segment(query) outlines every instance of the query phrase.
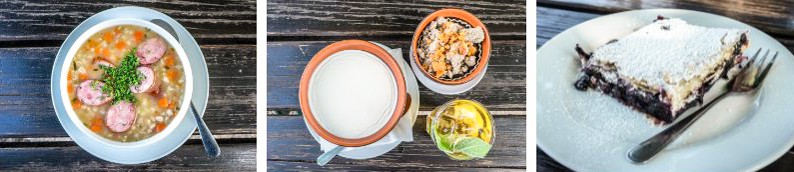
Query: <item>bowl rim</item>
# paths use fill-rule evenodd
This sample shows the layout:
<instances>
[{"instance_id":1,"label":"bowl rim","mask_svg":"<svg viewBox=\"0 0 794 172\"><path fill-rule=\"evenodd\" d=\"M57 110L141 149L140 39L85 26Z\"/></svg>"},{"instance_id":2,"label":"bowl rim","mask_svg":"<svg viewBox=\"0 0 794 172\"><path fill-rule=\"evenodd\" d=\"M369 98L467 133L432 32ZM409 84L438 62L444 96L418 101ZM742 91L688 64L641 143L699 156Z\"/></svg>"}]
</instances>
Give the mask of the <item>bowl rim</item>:
<instances>
[{"instance_id":1,"label":"bowl rim","mask_svg":"<svg viewBox=\"0 0 794 172\"><path fill-rule=\"evenodd\" d=\"M133 25L146 28L156 33L168 43L174 50L183 66L183 71L185 78L185 86L180 107L172 121L166 127L163 131L145 139L132 142L121 142L105 138L91 131L85 126L84 126L74 110L71 103L64 103L64 107L67 114L72 122L80 132L85 135L90 135L89 138L104 145L116 148L134 148L145 147L164 139L174 131L182 122L187 114L192 99L193 85L193 78L191 65L185 51L179 42L163 28L153 23L141 19L131 18L117 18L100 22L87 29L83 34L79 36L68 50L65 56L64 62L61 67L60 80L59 86L61 93L61 101L66 102L70 102L66 85L68 81L66 79L71 62L79 49L91 36L105 29L121 25Z\"/></svg>"},{"instance_id":2,"label":"bowl rim","mask_svg":"<svg viewBox=\"0 0 794 172\"><path fill-rule=\"evenodd\" d=\"M481 74L488 63L490 57L491 45L490 35L486 26L473 14L461 9L449 8L445 8L432 13L425 17L419 24L414 33L411 44L411 53L414 59L414 61L420 69L424 76L438 83L446 85L458 85L472 81L476 76ZM427 26L438 17L453 17L465 21L473 27L480 26L484 32L484 39L482 43L482 52L477 64L478 64L469 74L460 79L447 81L436 78L427 71L421 68L421 61L418 56L417 47L419 37Z\"/></svg>"},{"instance_id":3,"label":"bowl rim","mask_svg":"<svg viewBox=\"0 0 794 172\"><path fill-rule=\"evenodd\" d=\"M326 140L334 144L347 147L358 147L368 145L379 140L388 134L397 124L400 118L402 117L406 110L407 89L405 79L401 69L395 59L385 50L381 47L372 43L361 40L345 40L333 43L327 46L314 55L314 56L308 63L301 77L299 89L299 99L300 105L304 118L311 128L319 135ZM308 92L311 78L319 65L332 55L345 50L362 50L375 56L388 66L395 80L397 91L397 98L394 109L390 118L383 127L374 133L368 136L353 139L340 137L333 134L323 128L314 116L310 107Z\"/></svg>"}]
</instances>

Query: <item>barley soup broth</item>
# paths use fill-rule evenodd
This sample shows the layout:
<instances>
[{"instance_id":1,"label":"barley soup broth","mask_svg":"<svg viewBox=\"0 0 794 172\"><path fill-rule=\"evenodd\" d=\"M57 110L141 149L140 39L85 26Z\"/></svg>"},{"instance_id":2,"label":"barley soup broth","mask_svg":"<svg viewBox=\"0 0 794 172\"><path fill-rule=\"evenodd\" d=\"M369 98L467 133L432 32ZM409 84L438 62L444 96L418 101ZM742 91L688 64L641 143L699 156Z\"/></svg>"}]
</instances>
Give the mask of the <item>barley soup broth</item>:
<instances>
[{"instance_id":1,"label":"barley soup broth","mask_svg":"<svg viewBox=\"0 0 794 172\"><path fill-rule=\"evenodd\" d=\"M155 32L143 27L131 25L120 25L105 29L93 35L80 47L73 60L67 75L67 88L72 107L83 124L91 131L107 139L123 142L133 142L147 139L164 130L177 114L182 100L185 82L182 64L171 46Z\"/></svg>"}]
</instances>

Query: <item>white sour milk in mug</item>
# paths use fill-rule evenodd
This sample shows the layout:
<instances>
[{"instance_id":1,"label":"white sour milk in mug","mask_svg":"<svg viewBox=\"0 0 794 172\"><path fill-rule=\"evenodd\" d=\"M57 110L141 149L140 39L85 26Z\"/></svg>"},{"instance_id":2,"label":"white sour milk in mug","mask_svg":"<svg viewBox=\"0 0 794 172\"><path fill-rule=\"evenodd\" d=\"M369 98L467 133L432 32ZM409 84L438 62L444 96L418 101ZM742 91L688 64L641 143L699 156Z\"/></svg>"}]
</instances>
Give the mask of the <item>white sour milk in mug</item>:
<instances>
[{"instance_id":1,"label":"white sour milk in mug","mask_svg":"<svg viewBox=\"0 0 794 172\"><path fill-rule=\"evenodd\" d=\"M335 136L348 139L356 139L365 137L373 134L385 126L395 110L398 96L397 83L389 67L378 57L370 53L359 50L344 50L331 55L318 65L309 80L308 93L308 102L313 114L320 126Z\"/></svg>"}]
</instances>

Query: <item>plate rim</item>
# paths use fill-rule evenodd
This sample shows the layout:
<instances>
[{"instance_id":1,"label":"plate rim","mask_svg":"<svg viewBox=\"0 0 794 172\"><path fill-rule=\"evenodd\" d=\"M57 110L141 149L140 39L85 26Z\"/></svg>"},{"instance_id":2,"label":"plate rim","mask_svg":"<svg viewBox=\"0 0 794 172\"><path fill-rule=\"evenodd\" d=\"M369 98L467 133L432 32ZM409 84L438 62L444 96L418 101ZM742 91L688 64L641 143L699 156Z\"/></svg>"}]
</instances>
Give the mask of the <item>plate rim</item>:
<instances>
[{"instance_id":1,"label":"plate rim","mask_svg":"<svg viewBox=\"0 0 794 172\"><path fill-rule=\"evenodd\" d=\"M50 78L50 91L53 108L60 124L67 134L79 147L97 158L112 162L123 164L136 164L148 162L156 160L168 155L183 145L190 137L195 132L197 125L192 115L186 115L184 121L174 130L185 130L188 134L184 138L180 137L175 137L173 146L159 146L159 150L166 149L160 152L148 153L149 156L132 160L123 158L115 158L112 156L107 156L99 150L86 148L85 146L98 146L105 147L105 151L112 150L123 151L124 149L109 147L91 142L89 136L82 135L72 123L71 119L66 115L64 102L60 101L61 97L58 85L60 81L60 70L64 62L67 51L80 35L94 25L110 19L109 17L119 17L120 15L124 17L144 20L155 19L163 20L173 27L177 33L176 39L185 50L188 55L193 55L202 57L187 58L192 62L203 64L193 66L194 82L206 78L206 92L198 92L194 83L194 92L191 101L203 101L203 103L197 103L196 105L202 117L208 103L210 85L208 71L203 53L195 40L186 28L170 17L158 11L148 8L133 6L125 6L123 7L117 7L101 11L84 20L71 31L59 48L55 57ZM138 155L142 154L146 154L145 151L139 151ZM195 49L195 52L188 52L188 49Z\"/></svg>"}]
</instances>

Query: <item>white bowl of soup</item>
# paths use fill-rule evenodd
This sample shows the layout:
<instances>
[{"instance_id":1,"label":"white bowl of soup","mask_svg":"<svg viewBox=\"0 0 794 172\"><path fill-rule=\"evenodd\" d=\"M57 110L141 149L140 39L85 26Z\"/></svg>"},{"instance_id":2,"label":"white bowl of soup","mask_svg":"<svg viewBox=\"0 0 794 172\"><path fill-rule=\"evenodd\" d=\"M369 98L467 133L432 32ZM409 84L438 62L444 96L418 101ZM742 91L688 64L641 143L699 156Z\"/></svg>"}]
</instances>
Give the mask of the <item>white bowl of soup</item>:
<instances>
[{"instance_id":1,"label":"white bowl of soup","mask_svg":"<svg viewBox=\"0 0 794 172\"><path fill-rule=\"evenodd\" d=\"M109 20L96 24L77 38L74 45L68 49L60 76L61 80L60 85L61 97L68 115L72 122L82 133L98 142L117 148L132 148L146 146L153 144L169 136L184 119L189 107L193 89L193 79L189 59L177 40L164 29L148 21L137 19L127 19L122 18Z\"/></svg>"}]
</instances>

